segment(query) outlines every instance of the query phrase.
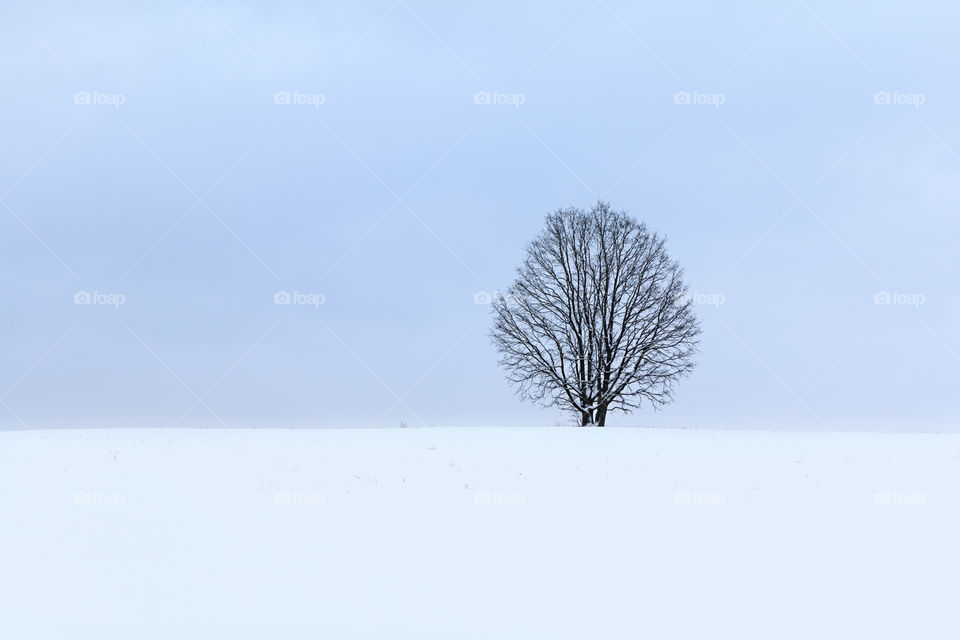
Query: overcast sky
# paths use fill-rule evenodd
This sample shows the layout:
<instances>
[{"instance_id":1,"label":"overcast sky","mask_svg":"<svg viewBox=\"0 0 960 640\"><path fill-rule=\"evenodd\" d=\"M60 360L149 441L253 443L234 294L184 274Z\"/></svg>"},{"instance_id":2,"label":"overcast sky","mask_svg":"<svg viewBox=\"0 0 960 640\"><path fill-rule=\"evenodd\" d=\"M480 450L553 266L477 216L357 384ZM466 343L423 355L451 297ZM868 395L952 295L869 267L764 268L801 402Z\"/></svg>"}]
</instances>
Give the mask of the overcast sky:
<instances>
[{"instance_id":1,"label":"overcast sky","mask_svg":"<svg viewBox=\"0 0 960 640\"><path fill-rule=\"evenodd\" d=\"M673 406L611 417L612 425L784 429L954 429L958 418L960 223L960 88L960 7L956 3L698 2L563 1L458 3L421 1L234 3L220 2L88 3L0 1L0 261L0 428L120 426L286 426L551 425L569 417L519 402L507 384L488 340L489 307L474 300L506 286L548 210L606 199L669 237L668 249L685 267L704 327L700 368L680 386Z\"/></svg>"}]
</instances>

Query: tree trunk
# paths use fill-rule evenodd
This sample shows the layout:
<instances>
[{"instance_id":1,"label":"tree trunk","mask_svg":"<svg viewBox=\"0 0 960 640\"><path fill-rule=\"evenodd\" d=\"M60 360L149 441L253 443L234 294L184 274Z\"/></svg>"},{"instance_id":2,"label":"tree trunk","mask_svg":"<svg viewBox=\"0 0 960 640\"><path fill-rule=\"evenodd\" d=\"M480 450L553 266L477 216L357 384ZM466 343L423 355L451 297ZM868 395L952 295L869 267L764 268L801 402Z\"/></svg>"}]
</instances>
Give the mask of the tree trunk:
<instances>
[{"instance_id":1,"label":"tree trunk","mask_svg":"<svg viewBox=\"0 0 960 640\"><path fill-rule=\"evenodd\" d=\"M589 426L596 426L600 427L604 426L607 410L607 405L599 405L601 406L580 412L580 426L584 427Z\"/></svg>"},{"instance_id":2,"label":"tree trunk","mask_svg":"<svg viewBox=\"0 0 960 640\"><path fill-rule=\"evenodd\" d=\"M604 404L599 406L596 410L596 425L602 428L605 424L606 415L607 411L607 405Z\"/></svg>"}]
</instances>

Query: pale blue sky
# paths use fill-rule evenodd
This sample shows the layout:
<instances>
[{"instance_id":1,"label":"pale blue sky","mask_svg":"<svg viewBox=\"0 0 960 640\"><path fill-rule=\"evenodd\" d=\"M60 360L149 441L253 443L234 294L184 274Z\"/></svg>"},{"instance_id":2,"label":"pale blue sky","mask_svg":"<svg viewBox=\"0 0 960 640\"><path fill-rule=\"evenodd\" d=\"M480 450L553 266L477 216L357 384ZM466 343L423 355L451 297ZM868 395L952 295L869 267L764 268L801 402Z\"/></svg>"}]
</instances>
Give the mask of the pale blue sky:
<instances>
[{"instance_id":1,"label":"pale blue sky","mask_svg":"<svg viewBox=\"0 0 960 640\"><path fill-rule=\"evenodd\" d=\"M342 426L554 424L568 417L517 401L499 369L488 339L489 308L474 303L474 293L505 288L547 210L606 199L664 233L700 298L703 327L701 365L666 410L611 417L611 423L685 427L892 429L954 429L957 423L958 326L960 105L960 7L953 3L710 2L425 2L229 3L213 1L126 4L0 1L0 257L0 428L98 426ZM321 294L323 305L273 303L277 291ZM76 292L123 295L123 305L73 303ZM309 104L275 104L277 91ZM490 105L474 103L482 90L495 96ZM880 291L892 293L891 304L874 304Z\"/></svg>"}]
</instances>

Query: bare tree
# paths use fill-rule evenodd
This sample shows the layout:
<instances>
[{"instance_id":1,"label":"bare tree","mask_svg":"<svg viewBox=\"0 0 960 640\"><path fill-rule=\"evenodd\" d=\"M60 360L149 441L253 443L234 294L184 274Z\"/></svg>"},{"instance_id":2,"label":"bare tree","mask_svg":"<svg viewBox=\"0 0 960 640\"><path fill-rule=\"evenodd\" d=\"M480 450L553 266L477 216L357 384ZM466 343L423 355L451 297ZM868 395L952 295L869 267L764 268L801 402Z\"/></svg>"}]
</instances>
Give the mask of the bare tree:
<instances>
[{"instance_id":1,"label":"bare tree","mask_svg":"<svg viewBox=\"0 0 960 640\"><path fill-rule=\"evenodd\" d=\"M523 398L575 412L581 425L604 425L608 411L630 412L646 400L656 410L671 401L675 383L693 369L700 330L678 263L668 258L663 237L648 231L646 226L600 201L589 212L571 207L547 215L545 228L528 247L515 282L493 301L494 324L491 335L510 380Z\"/></svg>"}]
</instances>

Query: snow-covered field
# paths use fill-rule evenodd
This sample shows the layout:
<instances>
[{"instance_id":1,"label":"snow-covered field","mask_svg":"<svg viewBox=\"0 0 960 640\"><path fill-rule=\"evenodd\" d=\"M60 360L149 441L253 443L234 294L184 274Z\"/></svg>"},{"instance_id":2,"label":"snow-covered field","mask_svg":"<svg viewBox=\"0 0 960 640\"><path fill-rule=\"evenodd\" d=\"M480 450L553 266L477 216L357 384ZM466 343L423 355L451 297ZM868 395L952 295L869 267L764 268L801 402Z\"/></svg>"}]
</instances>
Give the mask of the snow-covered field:
<instances>
[{"instance_id":1,"label":"snow-covered field","mask_svg":"<svg viewBox=\"0 0 960 640\"><path fill-rule=\"evenodd\" d=\"M0 639L434 638L956 638L956 588L960 567L960 436L680 431L634 429L492 428L364 430L132 430L0 432Z\"/></svg>"}]
</instances>

